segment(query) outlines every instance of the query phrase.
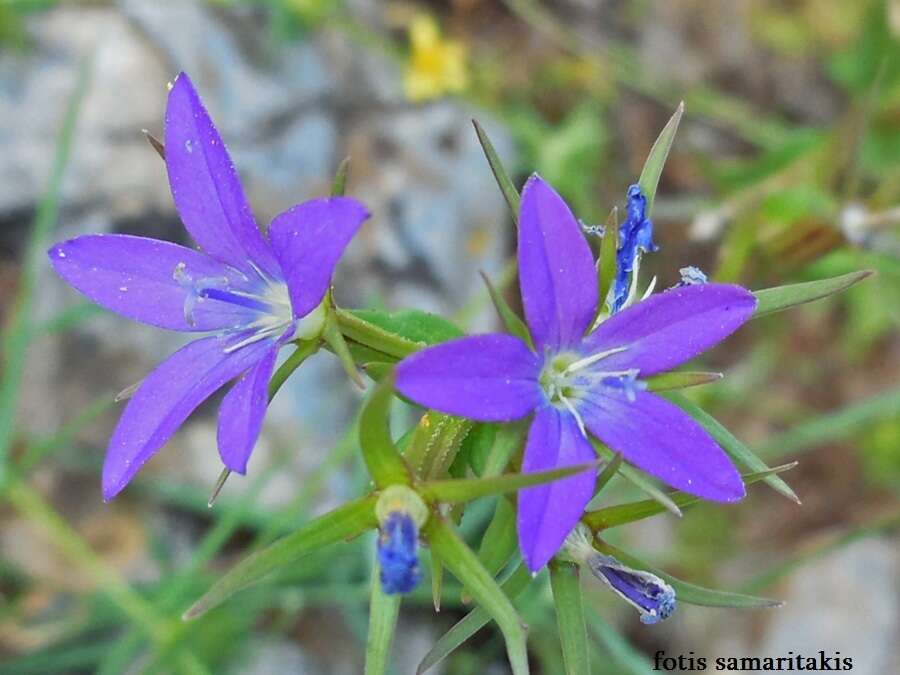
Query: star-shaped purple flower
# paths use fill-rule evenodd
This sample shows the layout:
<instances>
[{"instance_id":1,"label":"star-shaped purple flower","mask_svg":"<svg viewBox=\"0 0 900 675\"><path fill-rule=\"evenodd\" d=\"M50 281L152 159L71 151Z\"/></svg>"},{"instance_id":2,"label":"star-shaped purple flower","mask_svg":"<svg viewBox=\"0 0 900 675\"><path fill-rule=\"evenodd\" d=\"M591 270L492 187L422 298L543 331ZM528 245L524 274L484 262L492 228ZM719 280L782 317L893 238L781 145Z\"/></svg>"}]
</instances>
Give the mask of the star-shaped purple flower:
<instances>
[{"instance_id":1,"label":"star-shaped purple flower","mask_svg":"<svg viewBox=\"0 0 900 675\"><path fill-rule=\"evenodd\" d=\"M755 296L739 286L718 284L691 285L659 293L610 317L590 332L598 305L597 277L590 249L569 207L547 183L535 174L523 189L518 236L518 258L521 295L534 349L515 336L500 334L465 337L426 349L407 358L398 366L396 386L405 396L424 406L480 421L505 422L533 414L522 463L523 472L535 472L595 461L596 455L587 437L588 432L632 463L674 487L714 501L736 501L746 494L739 473L717 443L680 408L645 390L641 379L676 367L723 340L754 314ZM541 568L559 549L593 496L596 471L588 471L551 483L519 492L517 527L523 558L533 572Z\"/></svg>"},{"instance_id":2,"label":"star-shaped purple flower","mask_svg":"<svg viewBox=\"0 0 900 675\"><path fill-rule=\"evenodd\" d=\"M279 348L293 338L316 336L323 319L322 302L341 253L369 214L359 202L349 198L321 198L302 203L273 218L266 238L260 232L227 149L187 75L181 73L169 92L165 121L165 158L173 200L185 226L203 252L164 241L127 235L86 235L57 244L48 253L58 275L99 305L134 320L176 331L213 333L181 348L150 373L128 402L109 443L103 471L103 496L107 501L117 495L201 403L230 381L238 380L221 402L217 440L222 461L228 469L243 474L261 428L267 401L267 389Z\"/></svg>"}]
</instances>

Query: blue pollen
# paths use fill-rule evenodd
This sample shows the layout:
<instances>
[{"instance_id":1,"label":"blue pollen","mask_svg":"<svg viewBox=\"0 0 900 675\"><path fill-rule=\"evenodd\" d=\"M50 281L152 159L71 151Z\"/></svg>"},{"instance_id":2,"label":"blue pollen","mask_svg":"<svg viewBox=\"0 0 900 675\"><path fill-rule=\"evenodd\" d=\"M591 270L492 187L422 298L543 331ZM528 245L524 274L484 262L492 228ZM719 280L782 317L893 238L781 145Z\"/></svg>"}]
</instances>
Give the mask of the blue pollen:
<instances>
[{"instance_id":1,"label":"blue pollen","mask_svg":"<svg viewBox=\"0 0 900 675\"><path fill-rule=\"evenodd\" d=\"M697 267L691 266L680 268L679 272L682 280L676 285L679 286L695 285L708 283L708 279L705 273Z\"/></svg>"},{"instance_id":2,"label":"blue pollen","mask_svg":"<svg viewBox=\"0 0 900 675\"><path fill-rule=\"evenodd\" d=\"M272 312L272 305L257 298L251 297L241 294L215 288L205 288L200 291L199 295L205 298L216 300L263 312Z\"/></svg>"},{"instance_id":3,"label":"blue pollen","mask_svg":"<svg viewBox=\"0 0 900 675\"><path fill-rule=\"evenodd\" d=\"M395 511L390 513L382 526L377 545L377 554L380 567L380 579L383 591L387 594L409 593L418 585L420 578L417 549L418 545L418 534L417 527L410 514Z\"/></svg>"},{"instance_id":4,"label":"blue pollen","mask_svg":"<svg viewBox=\"0 0 900 675\"><path fill-rule=\"evenodd\" d=\"M597 555L587 561L594 575L603 580L617 594L640 611L640 621L645 624L655 624L668 618L675 610L677 604L674 589L663 580L648 572L633 570L621 564L613 557Z\"/></svg>"},{"instance_id":5,"label":"blue pollen","mask_svg":"<svg viewBox=\"0 0 900 675\"><path fill-rule=\"evenodd\" d=\"M617 250L617 263L611 308L611 314L619 311L627 298L630 286L630 278L635 266L635 262L640 252L654 252L659 249L653 242L653 223L646 215L647 200L638 184L630 185L627 192L626 219L619 229L619 246Z\"/></svg>"}]
</instances>

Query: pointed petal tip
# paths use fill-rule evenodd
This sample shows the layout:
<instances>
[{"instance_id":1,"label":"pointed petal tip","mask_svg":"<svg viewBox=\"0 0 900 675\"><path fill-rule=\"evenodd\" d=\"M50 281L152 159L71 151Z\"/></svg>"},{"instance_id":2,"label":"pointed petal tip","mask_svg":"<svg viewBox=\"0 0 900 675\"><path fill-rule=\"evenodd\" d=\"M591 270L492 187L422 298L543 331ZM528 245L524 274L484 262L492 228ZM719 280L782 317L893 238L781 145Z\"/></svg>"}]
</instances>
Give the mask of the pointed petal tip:
<instances>
[{"instance_id":1,"label":"pointed petal tip","mask_svg":"<svg viewBox=\"0 0 900 675\"><path fill-rule=\"evenodd\" d=\"M127 484L128 481L123 482L119 481L118 482L108 479L105 474L102 479L102 483L101 490L103 502L109 504L124 488Z\"/></svg>"},{"instance_id":2,"label":"pointed petal tip","mask_svg":"<svg viewBox=\"0 0 900 675\"><path fill-rule=\"evenodd\" d=\"M547 181L536 171L530 174L523 187L522 192L523 197L528 190L535 186L542 186L552 190L552 188Z\"/></svg>"}]
</instances>

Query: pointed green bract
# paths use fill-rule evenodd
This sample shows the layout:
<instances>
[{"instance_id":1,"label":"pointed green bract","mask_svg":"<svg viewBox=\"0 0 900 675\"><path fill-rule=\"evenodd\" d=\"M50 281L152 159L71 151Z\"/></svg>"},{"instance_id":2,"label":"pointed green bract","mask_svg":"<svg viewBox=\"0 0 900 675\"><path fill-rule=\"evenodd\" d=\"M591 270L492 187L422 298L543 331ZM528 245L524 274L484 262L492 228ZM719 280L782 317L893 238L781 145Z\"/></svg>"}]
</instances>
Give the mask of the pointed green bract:
<instances>
[{"instance_id":1,"label":"pointed green bract","mask_svg":"<svg viewBox=\"0 0 900 675\"><path fill-rule=\"evenodd\" d=\"M341 330L333 310L329 310L322 334L322 338L340 362L347 376L361 389L365 389L365 382L359 372L352 354ZM330 298L325 301L330 303Z\"/></svg>"},{"instance_id":2,"label":"pointed green bract","mask_svg":"<svg viewBox=\"0 0 900 675\"><path fill-rule=\"evenodd\" d=\"M431 556L431 571L432 599L433 605L436 612L440 612L443 584L443 566L440 561L436 556Z\"/></svg>"},{"instance_id":3,"label":"pointed green bract","mask_svg":"<svg viewBox=\"0 0 900 675\"><path fill-rule=\"evenodd\" d=\"M162 160L165 160L165 148L163 143L147 130L143 128L142 132L150 145Z\"/></svg>"},{"instance_id":4,"label":"pointed green bract","mask_svg":"<svg viewBox=\"0 0 900 675\"><path fill-rule=\"evenodd\" d=\"M697 605L713 607L741 608L745 609L756 608L776 608L782 606L783 602L767 598L705 588L676 578L660 570L648 565L632 555L616 547L601 541L595 541L595 547L600 552L614 557L621 562L630 567L647 571L663 579L670 584L675 591L677 601Z\"/></svg>"},{"instance_id":5,"label":"pointed green bract","mask_svg":"<svg viewBox=\"0 0 900 675\"><path fill-rule=\"evenodd\" d=\"M607 507L586 513L582 522L596 532L651 517L663 513L666 509L654 499L648 499ZM768 477L794 468L798 462L793 462L760 472L747 473L742 476L745 484L749 485L762 480ZM670 499L681 509L701 501L698 497L679 491L674 491L669 494Z\"/></svg>"},{"instance_id":6,"label":"pointed green bract","mask_svg":"<svg viewBox=\"0 0 900 675\"><path fill-rule=\"evenodd\" d=\"M655 485L650 478L628 464L622 463L618 466L618 473L627 480L644 492L668 511L674 515L681 517L681 512L677 505L669 498L667 494ZM615 454L602 443L593 438L588 438L595 450L614 461Z\"/></svg>"},{"instance_id":7,"label":"pointed green bract","mask_svg":"<svg viewBox=\"0 0 900 675\"><path fill-rule=\"evenodd\" d=\"M597 479L594 492L595 496L601 492L618 471L624 459L620 453L616 453L613 457L604 467Z\"/></svg>"},{"instance_id":8,"label":"pointed green bract","mask_svg":"<svg viewBox=\"0 0 900 675\"><path fill-rule=\"evenodd\" d=\"M380 569L376 561L372 574L372 587L370 599L368 631L366 645L365 666L364 675L383 675L387 672L390 659L391 647L396 627L400 604L402 596L400 594L386 595L382 589L380 579Z\"/></svg>"},{"instance_id":9,"label":"pointed green bract","mask_svg":"<svg viewBox=\"0 0 900 675\"><path fill-rule=\"evenodd\" d=\"M585 619L579 577L579 565L570 562L554 561L549 565L551 586L556 613L566 675L590 675L590 664Z\"/></svg>"},{"instance_id":10,"label":"pointed green bract","mask_svg":"<svg viewBox=\"0 0 900 675\"><path fill-rule=\"evenodd\" d=\"M436 515L431 517L423 530L423 536L428 542L434 555L438 555L443 563L469 591L478 603L497 623L505 639L509 661L514 675L527 675L529 671L527 655L525 630L519 617L507 596L487 570L482 566L477 557L450 525L441 517Z\"/></svg>"},{"instance_id":11,"label":"pointed green bract","mask_svg":"<svg viewBox=\"0 0 900 675\"><path fill-rule=\"evenodd\" d=\"M718 421L697 405L679 393L675 392L669 392L664 396L669 400L680 407L699 423L717 442L733 460L754 472L764 472L772 470L761 459L735 437ZM767 484L782 495L799 504L800 500L787 483L777 475L773 473L764 479Z\"/></svg>"},{"instance_id":12,"label":"pointed green bract","mask_svg":"<svg viewBox=\"0 0 900 675\"><path fill-rule=\"evenodd\" d=\"M518 191L511 180L485 131L478 121L472 120L477 135L492 172L510 210L514 223L518 225L518 219L520 200Z\"/></svg>"},{"instance_id":13,"label":"pointed green bract","mask_svg":"<svg viewBox=\"0 0 900 675\"><path fill-rule=\"evenodd\" d=\"M657 392L692 387L717 381L723 378L723 373L713 372L670 372L654 376L645 380L648 390Z\"/></svg>"},{"instance_id":14,"label":"pointed green bract","mask_svg":"<svg viewBox=\"0 0 900 675\"><path fill-rule=\"evenodd\" d=\"M802 304L817 300L845 290L875 273L871 270L863 270L831 278L759 290L753 292L758 302L753 318L764 316Z\"/></svg>"},{"instance_id":15,"label":"pointed green bract","mask_svg":"<svg viewBox=\"0 0 900 675\"><path fill-rule=\"evenodd\" d=\"M182 616L186 620L196 618L224 601L238 591L258 581L278 569L290 565L312 552L334 543L357 536L377 525L374 510L376 498L373 494L365 498L348 503L314 520L266 548L247 557L227 573Z\"/></svg>"},{"instance_id":16,"label":"pointed green bract","mask_svg":"<svg viewBox=\"0 0 900 675\"><path fill-rule=\"evenodd\" d=\"M492 620L489 614L483 607L477 607L471 611L438 640L417 667L416 674L420 675L439 663ZM524 565L520 564L500 586L501 592L508 598L512 599L518 596L532 581L532 577Z\"/></svg>"},{"instance_id":17,"label":"pointed green bract","mask_svg":"<svg viewBox=\"0 0 900 675\"><path fill-rule=\"evenodd\" d=\"M523 340L533 349L533 342L529 331L523 320L511 309L506 301L492 283L489 278L484 272L479 272L486 286L493 304L504 325L507 332Z\"/></svg>"},{"instance_id":18,"label":"pointed green bract","mask_svg":"<svg viewBox=\"0 0 900 675\"><path fill-rule=\"evenodd\" d=\"M491 477L433 481L421 484L419 490L423 497L432 501L446 503L463 503L482 497L516 491L524 488L547 483L593 468L596 464L584 464L534 473L514 473Z\"/></svg>"},{"instance_id":19,"label":"pointed green bract","mask_svg":"<svg viewBox=\"0 0 900 675\"><path fill-rule=\"evenodd\" d=\"M347 181L349 172L350 158L347 157L343 159L339 165L332 183L331 196L342 196L345 194Z\"/></svg>"},{"instance_id":20,"label":"pointed green bract","mask_svg":"<svg viewBox=\"0 0 900 675\"><path fill-rule=\"evenodd\" d=\"M659 135L651 148L639 178L638 184L647 200L646 211L647 218L651 216L655 196L662 171L668 156L684 110L684 104L682 101Z\"/></svg>"},{"instance_id":21,"label":"pointed green bract","mask_svg":"<svg viewBox=\"0 0 900 675\"><path fill-rule=\"evenodd\" d=\"M380 381L361 411L359 425L359 437L361 450L369 473L379 490L395 484L411 485L412 481L409 468L392 440L389 424L390 407L393 397L393 376L388 376Z\"/></svg>"},{"instance_id":22,"label":"pointed green bract","mask_svg":"<svg viewBox=\"0 0 900 675\"><path fill-rule=\"evenodd\" d=\"M338 308L336 312L339 327L345 337L358 343L366 348L396 359L401 359L423 347L425 343L412 340L404 337L395 330L383 327L384 320L378 321L390 316L383 312L360 310L351 311Z\"/></svg>"}]
</instances>

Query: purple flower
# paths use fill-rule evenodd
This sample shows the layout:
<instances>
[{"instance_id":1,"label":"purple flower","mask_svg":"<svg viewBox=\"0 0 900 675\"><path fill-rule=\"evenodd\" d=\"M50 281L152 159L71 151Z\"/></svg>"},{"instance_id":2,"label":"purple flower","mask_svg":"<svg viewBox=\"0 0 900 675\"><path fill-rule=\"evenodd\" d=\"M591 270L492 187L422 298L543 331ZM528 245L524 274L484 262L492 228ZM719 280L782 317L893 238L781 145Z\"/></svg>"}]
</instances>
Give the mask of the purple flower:
<instances>
[{"instance_id":1,"label":"purple flower","mask_svg":"<svg viewBox=\"0 0 900 675\"><path fill-rule=\"evenodd\" d=\"M279 348L293 338L316 336L323 320L322 301L339 257L368 214L362 205L350 198L323 198L304 202L275 217L264 238L251 211L231 158L189 78L180 73L169 93L165 122L165 157L172 197L185 226L203 252L160 240L124 235L87 235L57 244L48 253L57 274L99 305L132 319L176 331L213 333L181 348L150 373L129 401L110 440L103 470L103 494L106 501L115 497L201 403L230 381L237 380L221 403L217 440L222 461L229 470L245 474L247 462L261 429L267 401L267 388Z\"/></svg>"},{"instance_id":2,"label":"purple flower","mask_svg":"<svg viewBox=\"0 0 900 675\"><path fill-rule=\"evenodd\" d=\"M535 351L515 336L500 334L466 337L428 348L405 359L397 368L397 389L418 404L475 420L504 422L534 414L525 447L522 471L534 472L595 461L596 455L586 435L590 433L638 467L677 488L714 501L734 501L744 496L744 486L736 469L715 441L680 408L645 390L641 379L676 367L723 340L752 315L756 302L753 295L739 286L716 284L691 285L657 294L610 317L589 333L598 305L597 279L591 252L569 207L547 183L535 175L527 182L522 195L518 242L518 259L522 300ZM519 492L518 533L524 560L536 572L556 553L594 494L594 470Z\"/></svg>"}]
</instances>

